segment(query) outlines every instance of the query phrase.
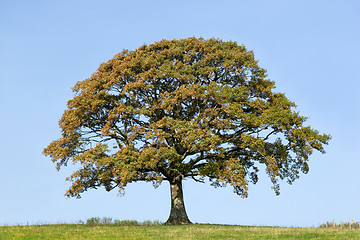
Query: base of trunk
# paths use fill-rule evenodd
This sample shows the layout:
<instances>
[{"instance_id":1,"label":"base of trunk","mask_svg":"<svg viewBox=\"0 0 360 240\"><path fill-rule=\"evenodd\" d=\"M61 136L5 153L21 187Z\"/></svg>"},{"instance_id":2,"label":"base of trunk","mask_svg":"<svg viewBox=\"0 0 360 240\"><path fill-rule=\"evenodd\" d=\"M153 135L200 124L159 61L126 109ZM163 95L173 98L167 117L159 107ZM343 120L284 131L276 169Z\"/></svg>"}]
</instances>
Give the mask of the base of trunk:
<instances>
[{"instance_id":1,"label":"base of trunk","mask_svg":"<svg viewBox=\"0 0 360 240\"><path fill-rule=\"evenodd\" d=\"M191 222L188 217L185 208L183 197L182 183L181 180L176 180L178 181L170 182L171 200L171 209L170 214L168 219L165 223L165 225L178 225L191 224Z\"/></svg>"},{"instance_id":2,"label":"base of trunk","mask_svg":"<svg viewBox=\"0 0 360 240\"><path fill-rule=\"evenodd\" d=\"M163 224L168 225L183 225L192 224L192 223L189 219L185 220L171 219L169 219Z\"/></svg>"}]
</instances>

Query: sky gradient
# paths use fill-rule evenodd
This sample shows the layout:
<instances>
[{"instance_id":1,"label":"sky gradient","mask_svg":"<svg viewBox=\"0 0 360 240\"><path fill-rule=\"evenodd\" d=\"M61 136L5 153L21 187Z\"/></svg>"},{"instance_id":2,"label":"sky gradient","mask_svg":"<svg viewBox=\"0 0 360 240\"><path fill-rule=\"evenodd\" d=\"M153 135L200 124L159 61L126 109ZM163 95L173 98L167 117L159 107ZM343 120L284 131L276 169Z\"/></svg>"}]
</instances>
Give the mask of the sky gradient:
<instances>
[{"instance_id":1,"label":"sky gradient","mask_svg":"<svg viewBox=\"0 0 360 240\"><path fill-rule=\"evenodd\" d=\"M110 217L123 220L157 220L166 221L170 208L169 184L164 182L158 189L154 189L151 183L135 183L128 186L124 197L118 197L116 190L109 193L102 189L90 190L82 195L82 199L68 199L63 195L71 184L64 179L76 169L71 164L58 172L49 158L41 154L43 150L51 141L60 137L59 120L73 94L71 89L76 83L90 77L100 64L110 59L123 49L135 50L142 45L165 39L177 39L190 37L219 38L225 41L232 40L253 50L260 66L268 70L268 78L276 82L276 91L282 92L298 105L297 109L302 115L310 117L307 124L323 133L331 134L333 138L326 148L327 154L314 153L310 158L308 174L303 175L291 186L282 181L280 187L281 195L276 197L270 181L264 173L260 174L258 184L249 186L249 196L246 200L234 194L231 187L215 189L208 184L200 184L190 180L184 181L184 195L188 216L192 222L206 223L250 225L311 226L334 219L338 221L360 221L360 163L359 159L360 139L359 88L360 24L360 2L355 0L333 1L288 0L230 1L171 1L66 1L14 1L0 1L0 125L2 136L0 140L1 151L0 162L0 225L11 224L71 222L92 217Z\"/></svg>"}]
</instances>

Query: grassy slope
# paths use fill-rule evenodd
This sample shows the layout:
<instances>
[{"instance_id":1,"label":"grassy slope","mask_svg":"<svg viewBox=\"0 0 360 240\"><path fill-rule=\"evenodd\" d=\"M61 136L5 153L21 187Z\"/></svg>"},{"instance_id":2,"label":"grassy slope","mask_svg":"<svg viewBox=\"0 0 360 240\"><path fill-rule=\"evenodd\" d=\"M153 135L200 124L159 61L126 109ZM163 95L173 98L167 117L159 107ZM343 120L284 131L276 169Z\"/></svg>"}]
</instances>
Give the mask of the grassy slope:
<instances>
[{"instance_id":1,"label":"grassy slope","mask_svg":"<svg viewBox=\"0 0 360 240\"><path fill-rule=\"evenodd\" d=\"M48 240L71 239L81 240L96 239L154 239L158 240L163 239L184 239L188 240L195 239L360 239L360 230L338 229L299 228L261 227L228 226L220 225L204 225L170 226L102 226L72 225L48 225L10 226L0 227L0 239L3 240L29 239L38 240L44 239Z\"/></svg>"}]
</instances>

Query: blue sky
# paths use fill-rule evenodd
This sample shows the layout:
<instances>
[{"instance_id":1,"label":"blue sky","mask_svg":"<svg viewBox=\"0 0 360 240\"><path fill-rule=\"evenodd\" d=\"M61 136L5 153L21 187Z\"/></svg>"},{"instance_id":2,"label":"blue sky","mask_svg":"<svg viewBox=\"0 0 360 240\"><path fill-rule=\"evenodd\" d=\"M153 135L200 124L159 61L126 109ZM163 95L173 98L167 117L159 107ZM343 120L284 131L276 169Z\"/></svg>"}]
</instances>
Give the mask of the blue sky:
<instances>
[{"instance_id":1,"label":"blue sky","mask_svg":"<svg viewBox=\"0 0 360 240\"><path fill-rule=\"evenodd\" d=\"M185 203L189 217L193 222L206 223L252 225L311 226L333 219L337 221L360 220L360 168L359 153L360 145L359 82L360 2L355 0L333 1L288 0L236 1L187 0L183 1L90 1L26 1L0 1L0 127L2 136L0 140L0 224L13 224L71 222L92 217L111 217L116 219L155 220L166 221L170 208L169 184L165 183L155 190L150 183L135 183L128 186L124 197L118 197L116 190L109 193L101 189L87 191L81 199L68 199L63 196L70 184L64 180L76 168L71 165L58 172L50 159L42 155L43 148L60 136L58 121L66 107L66 102L74 96L70 88L77 82L85 79L95 72L100 63L108 60L123 49L133 50L145 43L149 44L162 39L175 39L191 37L217 38L235 41L253 51L261 67L267 69L269 78L276 82L277 91L285 93L288 98L296 103L301 114L310 117L308 124L323 133L330 133L333 137L324 155L316 153L311 156L309 173L301 176L292 186L282 181L280 197L271 190L271 181L262 173L258 184L249 186L249 196L246 200L234 194L231 187L216 189L207 184L199 184L189 180L184 182Z\"/></svg>"}]
</instances>

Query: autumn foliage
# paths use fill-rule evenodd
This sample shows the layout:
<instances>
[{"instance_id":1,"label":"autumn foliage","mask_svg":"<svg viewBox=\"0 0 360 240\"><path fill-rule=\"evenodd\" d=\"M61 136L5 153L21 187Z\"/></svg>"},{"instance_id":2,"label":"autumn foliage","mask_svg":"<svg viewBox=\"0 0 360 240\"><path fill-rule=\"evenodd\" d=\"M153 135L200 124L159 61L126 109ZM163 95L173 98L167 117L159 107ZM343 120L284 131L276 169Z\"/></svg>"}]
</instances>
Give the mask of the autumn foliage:
<instances>
[{"instance_id":1,"label":"autumn foliage","mask_svg":"<svg viewBox=\"0 0 360 240\"><path fill-rule=\"evenodd\" d=\"M294 110L295 104L287 99L284 94L275 92L274 82L266 78L266 71L258 66L253 53L235 42L226 42L216 39L193 38L169 41L165 40L149 45L145 45L133 51L124 50L106 63L101 64L97 71L89 78L76 84L74 88L75 96L68 103L68 108L64 113L59 123L62 130L62 138L52 142L44 151L57 165L58 169L70 160L82 166L67 179L73 183L65 195L77 197L89 188L105 187L108 191L118 187L122 192L127 184L136 181L148 181L157 186L163 181L170 181L172 196L172 208L168 223L173 224L188 223L182 196L181 180L188 178L201 182L208 178L213 186L222 186L231 185L236 193L243 197L247 196L248 184L258 182L258 166L264 165L276 193L279 193L278 179L284 179L291 183L299 177L300 172L308 173L308 158L314 150L324 152L323 145L328 143L330 137L304 125L306 119Z\"/></svg>"}]
</instances>

